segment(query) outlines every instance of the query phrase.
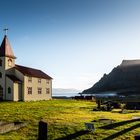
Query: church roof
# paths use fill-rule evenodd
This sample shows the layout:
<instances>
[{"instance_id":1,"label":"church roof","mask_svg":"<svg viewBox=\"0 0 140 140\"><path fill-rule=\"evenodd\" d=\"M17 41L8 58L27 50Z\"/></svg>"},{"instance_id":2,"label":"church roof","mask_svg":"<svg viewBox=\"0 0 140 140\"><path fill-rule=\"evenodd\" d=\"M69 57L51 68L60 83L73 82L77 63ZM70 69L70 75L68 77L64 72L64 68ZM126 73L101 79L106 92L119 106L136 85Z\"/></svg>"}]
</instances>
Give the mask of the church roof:
<instances>
[{"instance_id":1,"label":"church roof","mask_svg":"<svg viewBox=\"0 0 140 140\"><path fill-rule=\"evenodd\" d=\"M7 36L5 35L1 45L0 48L0 56L5 56L10 57L15 59L17 57L15 57L9 42Z\"/></svg>"},{"instance_id":2,"label":"church roof","mask_svg":"<svg viewBox=\"0 0 140 140\"><path fill-rule=\"evenodd\" d=\"M16 76L12 75L5 75L14 82L21 83L21 79L20 81Z\"/></svg>"},{"instance_id":3,"label":"church roof","mask_svg":"<svg viewBox=\"0 0 140 140\"><path fill-rule=\"evenodd\" d=\"M16 69L22 73L24 75L34 77L48 79L53 79L51 77L42 71L37 69L27 67L19 65L15 65L15 69Z\"/></svg>"}]
</instances>

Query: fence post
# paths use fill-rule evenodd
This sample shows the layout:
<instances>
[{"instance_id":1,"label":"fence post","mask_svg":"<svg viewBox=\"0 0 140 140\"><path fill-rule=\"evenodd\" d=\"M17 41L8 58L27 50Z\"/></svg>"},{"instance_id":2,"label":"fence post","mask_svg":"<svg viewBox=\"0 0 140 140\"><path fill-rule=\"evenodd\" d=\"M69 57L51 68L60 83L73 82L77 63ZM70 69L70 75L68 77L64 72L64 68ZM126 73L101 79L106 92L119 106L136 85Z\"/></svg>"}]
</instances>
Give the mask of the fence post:
<instances>
[{"instance_id":1,"label":"fence post","mask_svg":"<svg viewBox=\"0 0 140 140\"><path fill-rule=\"evenodd\" d=\"M101 109L101 100L97 100L97 104L98 104L97 108L100 109Z\"/></svg>"},{"instance_id":2,"label":"fence post","mask_svg":"<svg viewBox=\"0 0 140 140\"><path fill-rule=\"evenodd\" d=\"M38 136L38 140L47 140L47 123L43 121L40 121L39 124L39 129Z\"/></svg>"},{"instance_id":3,"label":"fence post","mask_svg":"<svg viewBox=\"0 0 140 140\"><path fill-rule=\"evenodd\" d=\"M135 140L140 140L140 135L135 135Z\"/></svg>"}]
</instances>

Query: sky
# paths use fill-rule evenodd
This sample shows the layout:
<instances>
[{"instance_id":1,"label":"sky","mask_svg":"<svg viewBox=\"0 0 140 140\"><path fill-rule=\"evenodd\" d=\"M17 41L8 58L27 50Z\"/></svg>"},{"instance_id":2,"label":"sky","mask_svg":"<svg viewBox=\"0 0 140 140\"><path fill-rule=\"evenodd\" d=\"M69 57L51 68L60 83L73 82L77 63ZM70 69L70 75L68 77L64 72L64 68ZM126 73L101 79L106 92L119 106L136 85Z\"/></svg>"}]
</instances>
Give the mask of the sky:
<instances>
[{"instance_id":1,"label":"sky","mask_svg":"<svg viewBox=\"0 0 140 140\"><path fill-rule=\"evenodd\" d=\"M40 69L50 75L53 79L53 88L73 88L83 90L91 87L102 77L104 73L108 74L115 67L121 64L122 60L127 59L140 59L140 0L0 0L0 40L2 41L4 34L3 28L9 28L8 35L9 40L15 55L17 58L16 63L22 65L35 68Z\"/></svg>"}]
</instances>

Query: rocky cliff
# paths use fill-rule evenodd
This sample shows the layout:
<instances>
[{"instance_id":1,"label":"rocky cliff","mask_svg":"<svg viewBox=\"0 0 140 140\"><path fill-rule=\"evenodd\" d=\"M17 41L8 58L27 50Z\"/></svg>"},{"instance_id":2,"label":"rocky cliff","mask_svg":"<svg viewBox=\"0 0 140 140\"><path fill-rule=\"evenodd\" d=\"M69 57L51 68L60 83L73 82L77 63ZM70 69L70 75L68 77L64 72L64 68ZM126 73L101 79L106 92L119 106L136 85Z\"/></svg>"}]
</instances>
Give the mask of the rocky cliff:
<instances>
[{"instance_id":1,"label":"rocky cliff","mask_svg":"<svg viewBox=\"0 0 140 140\"><path fill-rule=\"evenodd\" d=\"M87 94L91 94L104 92L109 91L116 91L121 94L121 93L130 94L133 92L138 93L140 93L140 60L123 60L121 64L113 69L108 75L104 74L104 76L92 87L88 89L83 91L82 93Z\"/></svg>"}]
</instances>

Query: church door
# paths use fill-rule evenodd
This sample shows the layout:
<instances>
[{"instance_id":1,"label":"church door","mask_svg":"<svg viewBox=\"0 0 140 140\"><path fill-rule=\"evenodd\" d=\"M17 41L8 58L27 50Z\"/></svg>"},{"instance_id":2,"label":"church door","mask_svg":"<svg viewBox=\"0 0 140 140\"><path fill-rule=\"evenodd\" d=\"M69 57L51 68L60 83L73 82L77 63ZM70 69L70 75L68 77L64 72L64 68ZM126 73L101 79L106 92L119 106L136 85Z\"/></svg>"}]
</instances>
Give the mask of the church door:
<instances>
[{"instance_id":1,"label":"church door","mask_svg":"<svg viewBox=\"0 0 140 140\"><path fill-rule=\"evenodd\" d=\"M0 86L0 100L3 100L3 89L1 85Z\"/></svg>"}]
</instances>

